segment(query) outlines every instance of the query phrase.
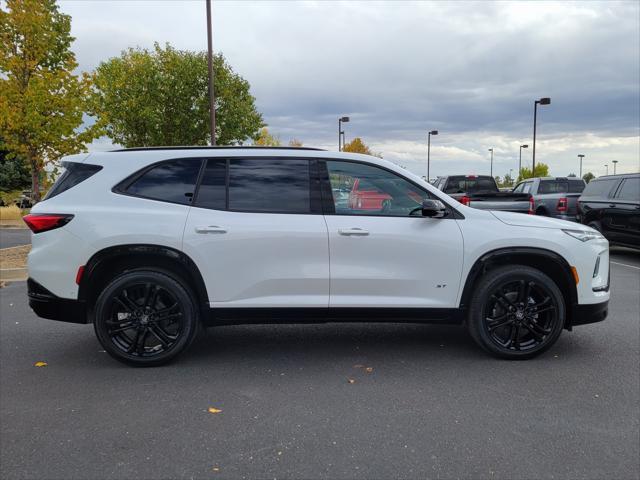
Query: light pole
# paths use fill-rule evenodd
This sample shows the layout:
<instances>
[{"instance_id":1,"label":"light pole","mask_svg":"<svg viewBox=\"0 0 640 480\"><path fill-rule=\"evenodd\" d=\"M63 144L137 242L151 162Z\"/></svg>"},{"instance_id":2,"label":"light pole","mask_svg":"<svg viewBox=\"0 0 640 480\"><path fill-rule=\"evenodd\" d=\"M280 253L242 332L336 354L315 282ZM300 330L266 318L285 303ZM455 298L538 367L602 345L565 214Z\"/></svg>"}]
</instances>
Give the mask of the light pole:
<instances>
[{"instance_id":1,"label":"light pole","mask_svg":"<svg viewBox=\"0 0 640 480\"><path fill-rule=\"evenodd\" d=\"M212 36L211 13L211 0L207 0L206 3L207 31L208 53L208 67L209 93L210 127L211 144L212 146L216 145L215 132L216 127L215 112L214 74L213 65Z\"/></svg>"},{"instance_id":2,"label":"light pole","mask_svg":"<svg viewBox=\"0 0 640 480\"><path fill-rule=\"evenodd\" d=\"M493 177L492 173L493 159L493 154L494 150L495 149L491 148L487 150L491 153L491 160L490 169L490 173L491 177Z\"/></svg>"},{"instance_id":3,"label":"light pole","mask_svg":"<svg viewBox=\"0 0 640 480\"><path fill-rule=\"evenodd\" d=\"M431 135L438 135L438 131L437 130L433 130L428 132L428 152L427 173L427 182L431 181L430 180L430 141Z\"/></svg>"},{"instance_id":4,"label":"light pole","mask_svg":"<svg viewBox=\"0 0 640 480\"><path fill-rule=\"evenodd\" d=\"M537 117L537 108L538 104L543 105L548 105L551 103L551 99L548 97L544 97L534 101L534 121L533 138L532 161L532 177L535 177L535 165L536 139Z\"/></svg>"},{"instance_id":5,"label":"light pole","mask_svg":"<svg viewBox=\"0 0 640 480\"><path fill-rule=\"evenodd\" d=\"M586 156L583 154L579 154L577 155L579 158L580 162L579 177L582 178L582 168L583 158Z\"/></svg>"},{"instance_id":6,"label":"light pole","mask_svg":"<svg viewBox=\"0 0 640 480\"><path fill-rule=\"evenodd\" d=\"M605 166L606 170L606 175L608 175L608 164L603 165Z\"/></svg>"},{"instance_id":7,"label":"light pole","mask_svg":"<svg viewBox=\"0 0 640 480\"><path fill-rule=\"evenodd\" d=\"M512 174L513 169L510 168L509 172L510 182L511 186L513 186L514 180Z\"/></svg>"},{"instance_id":8,"label":"light pole","mask_svg":"<svg viewBox=\"0 0 640 480\"><path fill-rule=\"evenodd\" d=\"M613 174L616 175L616 168L618 161L619 160L612 160L614 170Z\"/></svg>"},{"instance_id":9,"label":"light pole","mask_svg":"<svg viewBox=\"0 0 640 480\"><path fill-rule=\"evenodd\" d=\"M342 129L342 123L347 123L351 120L348 116L344 116L340 118L339 117L338 124L339 122L338 135L338 143L339 151L342 151L342 146L344 143L344 132Z\"/></svg>"},{"instance_id":10,"label":"light pole","mask_svg":"<svg viewBox=\"0 0 640 480\"><path fill-rule=\"evenodd\" d=\"M522 162L522 149L524 148L528 148L528 145L526 144L522 145L520 145L519 161L519 165L518 174L520 177L522 166L521 167Z\"/></svg>"}]
</instances>

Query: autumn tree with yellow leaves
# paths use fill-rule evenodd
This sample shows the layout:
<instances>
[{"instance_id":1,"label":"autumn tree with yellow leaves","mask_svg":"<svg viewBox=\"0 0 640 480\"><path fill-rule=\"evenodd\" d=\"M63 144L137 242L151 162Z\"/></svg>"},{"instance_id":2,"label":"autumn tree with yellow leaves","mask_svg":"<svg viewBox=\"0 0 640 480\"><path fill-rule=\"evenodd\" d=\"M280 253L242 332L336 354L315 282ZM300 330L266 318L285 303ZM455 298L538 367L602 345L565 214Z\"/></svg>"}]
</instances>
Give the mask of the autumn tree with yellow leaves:
<instances>
[{"instance_id":1,"label":"autumn tree with yellow leaves","mask_svg":"<svg viewBox=\"0 0 640 480\"><path fill-rule=\"evenodd\" d=\"M83 122L83 114L87 112L91 81L87 74L77 75L73 73L77 66L75 56L70 47L74 38L70 35L71 17L60 12L55 0L6 0L6 9L0 8L0 137L3 141L2 147L26 161L31 173L33 197L36 201L40 199L40 176L46 164L57 162L62 156L83 151L86 144L99 135L96 126L81 129Z\"/></svg>"}]
</instances>

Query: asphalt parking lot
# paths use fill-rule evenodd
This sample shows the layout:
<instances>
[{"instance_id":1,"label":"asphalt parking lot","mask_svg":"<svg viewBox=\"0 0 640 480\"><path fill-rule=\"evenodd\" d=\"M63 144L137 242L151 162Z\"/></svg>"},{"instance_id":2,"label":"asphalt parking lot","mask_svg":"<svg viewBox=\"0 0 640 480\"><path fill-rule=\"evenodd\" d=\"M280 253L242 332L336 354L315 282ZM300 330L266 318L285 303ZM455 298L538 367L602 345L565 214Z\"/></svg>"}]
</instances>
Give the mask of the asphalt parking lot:
<instances>
[{"instance_id":1,"label":"asphalt parking lot","mask_svg":"<svg viewBox=\"0 0 640 480\"><path fill-rule=\"evenodd\" d=\"M640 477L640 254L619 252L612 255L612 297L608 321L567 331L550 351L533 361L513 362L495 360L483 354L460 328L417 325L373 324L222 327L212 330L176 363L157 369L133 369L117 363L103 352L90 327L37 319L27 307L25 282L15 282L0 290L0 465L2 478L396 478L587 478L632 479ZM46 367L33 367L36 361L48 362ZM222 412L208 413L210 406Z\"/></svg>"},{"instance_id":2,"label":"asphalt parking lot","mask_svg":"<svg viewBox=\"0 0 640 480\"><path fill-rule=\"evenodd\" d=\"M31 241L31 231L25 228L13 229L2 228L0 231L0 248L7 248L22 245L29 244Z\"/></svg>"}]
</instances>

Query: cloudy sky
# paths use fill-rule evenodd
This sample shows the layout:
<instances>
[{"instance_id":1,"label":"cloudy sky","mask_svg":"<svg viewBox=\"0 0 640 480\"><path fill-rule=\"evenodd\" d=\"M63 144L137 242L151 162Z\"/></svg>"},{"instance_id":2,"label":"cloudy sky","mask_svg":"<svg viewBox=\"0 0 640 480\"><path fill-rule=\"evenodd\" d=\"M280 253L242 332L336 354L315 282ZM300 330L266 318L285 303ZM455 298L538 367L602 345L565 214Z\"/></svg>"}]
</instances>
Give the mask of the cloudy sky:
<instances>
[{"instance_id":1,"label":"cloudy sky","mask_svg":"<svg viewBox=\"0 0 640 480\"><path fill-rule=\"evenodd\" d=\"M346 127L347 141L358 135L377 152L419 174L426 174L426 131L436 128L441 133L432 139L431 176L458 173L489 174L489 148L494 148L494 174L503 175L517 169L519 145L532 142L533 100L548 95L553 103L539 109L536 159L549 164L553 175L578 173L578 153L586 154L583 169L601 176L612 160L618 160L618 172L640 170L640 2L400 2L261 2L213 0L214 50L222 51L236 71L249 81L258 106L271 130L285 143L294 136L309 145L337 149L337 118L343 114L352 117ZM61 9L72 16L72 32L76 39L74 47L81 69L89 70L128 47L151 47L155 41L168 42L178 49L201 50L206 48L205 2L199 1L89 1L61 1ZM531 148L523 151L523 163L531 164ZM105 141L95 143L94 149L106 149Z\"/></svg>"}]
</instances>

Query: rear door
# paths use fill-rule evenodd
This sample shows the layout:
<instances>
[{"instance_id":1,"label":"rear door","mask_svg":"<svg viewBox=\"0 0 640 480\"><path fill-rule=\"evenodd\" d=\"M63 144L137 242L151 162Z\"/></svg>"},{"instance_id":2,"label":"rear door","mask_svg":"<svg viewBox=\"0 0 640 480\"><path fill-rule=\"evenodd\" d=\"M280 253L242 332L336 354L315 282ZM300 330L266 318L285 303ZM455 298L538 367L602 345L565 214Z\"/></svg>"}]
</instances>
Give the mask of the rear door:
<instances>
[{"instance_id":1,"label":"rear door","mask_svg":"<svg viewBox=\"0 0 640 480\"><path fill-rule=\"evenodd\" d=\"M221 308L312 307L327 307L329 296L329 255L326 223L321 213L320 199L314 161L295 158L262 157L252 158L209 159L197 190L184 232L183 249L200 267L207 289L211 306Z\"/></svg>"},{"instance_id":2,"label":"rear door","mask_svg":"<svg viewBox=\"0 0 640 480\"><path fill-rule=\"evenodd\" d=\"M323 193L326 221L329 233L331 280L330 307L396 307L448 308L455 307L463 260L462 234L453 215L441 219L421 217L421 202L430 195L423 188L384 168L359 162L331 160L321 163L321 172L325 172L322 166L326 165ZM364 210L340 205L330 192L357 182L366 182L384 194L387 199L375 209Z\"/></svg>"}]
</instances>

